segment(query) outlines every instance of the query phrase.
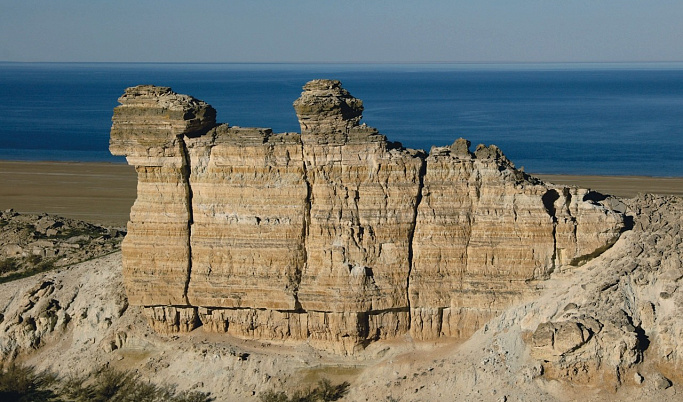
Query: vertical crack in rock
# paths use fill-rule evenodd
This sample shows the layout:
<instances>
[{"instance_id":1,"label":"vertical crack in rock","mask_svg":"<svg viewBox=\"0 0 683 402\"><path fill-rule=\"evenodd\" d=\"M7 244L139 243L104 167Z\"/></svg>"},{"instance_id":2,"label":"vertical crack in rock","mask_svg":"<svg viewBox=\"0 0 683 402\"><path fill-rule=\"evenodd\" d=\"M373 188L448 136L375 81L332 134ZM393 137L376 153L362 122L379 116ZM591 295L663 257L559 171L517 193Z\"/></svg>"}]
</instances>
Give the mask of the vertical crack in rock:
<instances>
[{"instance_id":1,"label":"vertical crack in rock","mask_svg":"<svg viewBox=\"0 0 683 402\"><path fill-rule=\"evenodd\" d=\"M415 204L413 210L413 215L412 226L408 234L409 237L408 242L408 270L406 278L406 296L408 316L408 329L409 331L412 324L412 316L410 298L410 278L413 266L414 235L417 226L418 208L422 200L422 193L424 186L424 179L427 169L427 165L426 158L420 155L421 164L418 175L419 183Z\"/></svg>"},{"instance_id":2,"label":"vertical crack in rock","mask_svg":"<svg viewBox=\"0 0 683 402\"><path fill-rule=\"evenodd\" d=\"M188 307L190 304L188 297L189 284L190 284L192 268L192 237L193 215L193 192L190 181L191 169L191 162L189 152L187 145L180 135L178 138L182 153L182 163L181 172L183 183L186 192L188 213L188 232L187 237L188 257L186 275L184 286L183 297Z\"/></svg>"},{"instance_id":3,"label":"vertical crack in rock","mask_svg":"<svg viewBox=\"0 0 683 402\"><path fill-rule=\"evenodd\" d=\"M565 187L563 190L563 195L565 198L564 206L572 222L574 223L573 228L573 234L575 241L577 238L577 229L578 223L577 218L572 213L571 205L572 201L572 195L570 189Z\"/></svg>"},{"instance_id":4,"label":"vertical crack in rock","mask_svg":"<svg viewBox=\"0 0 683 402\"><path fill-rule=\"evenodd\" d=\"M568 215L571 220L573 225L572 230L572 235L574 243L578 243L578 222L576 217L572 215L571 206L572 196L570 190L567 188L563 188L563 195L565 198L564 208L565 207ZM560 257L558 254L558 264ZM557 241L554 243L557 244Z\"/></svg>"},{"instance_id":5,"label":"vertical crack in rock","mask_svg":"<svg viewBox=\"0 0 683 402\"><path fill-rule=\"evenodd\" d=\"M303 169L303 179L306 184L307 192L306 198L304 204L304 220L302 230L302 253L303 265L295 267L295 283L293 291L293 295L295 303L295 310L305 312L298 298L299 287L302 280L303 272L306 268L308 263L308 240L311 220L312 194L312 187L309 181L308 176L306 161L302 161ZM303 155L303 143L300 147Z\"/></svg>"},{"instance_id":6,"label":"vertical crack in rock","mask_svg":"<svg viewBox=\"0 0 683 402\"><path fill-rule=\"evenodd\" d=\"M472 235L472 228L474 224L474 215L471 210L466 216L467 220L467 225L465 231L465 243L463 259L464 265L466 268L470 260L469 259L470 242ZM459 279L457 285L459 287L458 291L462 291L463 289L465 278L466 269L459 269Z\"/></svg>"},{"instance_id":7,"label":"vertical crack in rock","mask_svg":"<svg viewBox=\"0 0 683 402\"><path fill-rule=\"evenodd\" d=\"M547 274L548 275L554 272L556 268L557 264L557 224L558 222L556 214L556 209L554 204L560 197L558 192L554 189L549 189L541 198L544 206L547 212L552 219L552 227L553 249L553 253L551 259L551 265L550 269Z\"/></svg>"},{"instance_id":8,"label":"vertical crack in rock","mask_svg":"<svg viewBox=\"0 0 683 402\"><path fill-rule=\"evenodd\" d=\"M465 243L463 260L465 268L469 265L470 253L470 246L474 223L475 225L475 206L480 202L481 196L481 189L482 181L480 173L476 171L474 183L476 197L472 201L469 210L466 214L467 224L465 231ZM458 280L459 291L463 291L466 273L466 269L461 269L459 272L459 282ZM469 150L469 143L468 148Z\"/></svg>"}]
</instances>

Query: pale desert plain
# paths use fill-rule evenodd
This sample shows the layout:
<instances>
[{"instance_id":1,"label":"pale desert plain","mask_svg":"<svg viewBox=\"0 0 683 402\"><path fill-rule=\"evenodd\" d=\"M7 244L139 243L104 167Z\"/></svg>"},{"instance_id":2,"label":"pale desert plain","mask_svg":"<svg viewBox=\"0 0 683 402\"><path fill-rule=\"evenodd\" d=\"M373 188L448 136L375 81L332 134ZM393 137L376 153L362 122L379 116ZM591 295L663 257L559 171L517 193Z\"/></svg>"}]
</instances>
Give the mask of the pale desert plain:
<instances>
[{"instance_id":1,"label":"pale desert plain","mask_svg":"<svg viewBox=\"0 0 683 402\"><path fill-rule=\"evenodd\" d=\"M49 162L0 161L0 209L5 210L11 208L20 213L46 213L118 227L125 226L130 212L130 208L135 200L137 179L134 167L125 164L109 163ZM641 193L683 196L683 178L673 177L618 176L532 174L547 182L588 188L605 194L629 198Z\"/></svg>"}]
</instances>

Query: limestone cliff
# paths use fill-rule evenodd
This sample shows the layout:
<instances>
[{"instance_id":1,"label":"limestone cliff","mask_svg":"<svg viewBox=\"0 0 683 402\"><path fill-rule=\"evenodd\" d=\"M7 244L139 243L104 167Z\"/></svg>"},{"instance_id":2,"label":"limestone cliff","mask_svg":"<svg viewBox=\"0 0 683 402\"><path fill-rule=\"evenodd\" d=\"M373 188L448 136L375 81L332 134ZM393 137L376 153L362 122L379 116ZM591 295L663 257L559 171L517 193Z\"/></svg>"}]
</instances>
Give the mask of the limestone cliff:
<instances>
[{"instance_id":1,"label":"limestone cliff","mask_svg":"<svg viewBox=\"0 0 683 402\"><path fill-rule=\"evenodd\" d=\"M415 338L430 339L442 336L466 337L506 307L537 294L541 283L555 270L566 270L597 255L614 243L625 226L623 215L603 205L601 197L586 190L548 185L517 170L496 146L479 146L472 154L469 142L460 138L451 146L434 148L427 154L390 142L375 129L360 123L363 103L349 94L337 80L311 80L294 103L302 133L274 134L270 129L244 128L215 124L215 110L205 103L162 87L142 86L127 89L114 113L110 147L113 154L124 155L139 173L138 198L132 209L128 235L123 244L124 281L131 304L145 306L153 328L162 331L189 331L200 325L206 330L264 339L305 339L314 344L349 354L371 341L411 333Z\"/></svg>"}]
</instances>

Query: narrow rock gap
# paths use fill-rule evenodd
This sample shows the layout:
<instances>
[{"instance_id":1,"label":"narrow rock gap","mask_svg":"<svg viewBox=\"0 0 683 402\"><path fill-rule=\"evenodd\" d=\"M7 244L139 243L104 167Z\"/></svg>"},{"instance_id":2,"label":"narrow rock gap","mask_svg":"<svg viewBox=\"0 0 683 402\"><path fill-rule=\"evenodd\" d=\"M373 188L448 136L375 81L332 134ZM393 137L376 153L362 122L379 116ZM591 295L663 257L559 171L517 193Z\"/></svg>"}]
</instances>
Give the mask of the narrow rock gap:
<instances>
[{"instance_id":1,"label":"narrow rock gap","mask_svg":"<svg viewBox=\"0 0 683 402\"><path fill-rule=\"evenodd\" d=\"M557 238L556 234L557 228L557 222L555 221L554 220L552 229L553 245L552 264L550 270L546 276L548 276L554 272L557 266L556 259L557 261Z\"/></svg>"},{"instance_id":2,"label":"narrow rock gap","mask_svg":"<svg viewBox=\"0 0 683 402\"><path fill-rule=\"evenodd\" d=\"M437 317L438 321L437 326L437 332L436 330L437 337L440 337L442 333L444 320L443 321L445 307L439 307Z\"/></svg>"},{"instance_id":3,"label":"narrow rock gap","mask_svg":"<svg viewBox=\"0 0 683 402\"><path fill-rule=\"evenodd\" d=\"M182 157L181 176L187 193L188 213L188 232L187 239L188 255L187 268L183 294L186 303L189 307L190 303L188 297L189 286L191 278L192 266L192 247L191 240L193 221L193 193L190 181L191 169L191 161L187 145L182 137L177 137L182 151Z\"/></svg>"},{"instance_id":4,"label":"narrow rock gap","mask_svg":"<svg viewBox=\"0 0 683 402\"><path fill-rule=\"evenodd\" d=\"M410 330L412 323L412 314L410 300L410 277L413 267L413 248L414 236L417 225L418 208L422 200L422 193L424 186L424 179L427 167L426 156L421 155L419 156L421 163L418 174L419 178L419 184L413 211L413 218L412 225L408 234L408 271L406 279L406 296L408 316L408 330Z\"/></svg>"},{"instance_id":5,"label":"narrow rock gap","mask_svg":"<svg viewBox=\"0 0 683 402\"><path fill-rule=\"evenodd\" d=\"M465 242L464 253L464 266L460 271L459 284L460 290L462 293L464 285L466 268L469 264L469 252L470 242L472 235L473 226L475 223L475 202L477 206L481 198L481 187L482 183L480 174L475 174L474 186L476 194L476 198L471 201L470 209L466 216L467 218L467 222ZM471 179L468 179L467 190L470 195L469 188Z\"/></svg>"},{"instance_id":6,"label":"narrow rock gap","mask_svg":"<svg viewBox=\"0 0 683 402\"><path fill-rule=\"evenodd\" d=\"M312 186L309 180L307 170L306 161L302 159L303 175L303 179L306 185L307 192L304 204L304 223L302 227L302 241L303 247L302 254L303 264L299 267L295 267L295 273L294 275L295 283L293 291L293 295L295 303L295 311L305 312L298 298L299 287L302 280L303 272L307 266L308 260L308 237L310 228L312 200ZM304 152L302 143L301 148L301 154L303 159Z\"/></svg>"},{"instance_id":7,"label":"narrow rock gap","mask_svg":"<svg viewBox=\"0 0 683 402\"><path fill-rule=\"evenodd\" d=\"M557 264L556 262L557 258L557 228L558 220L557 220L555 203L560 197L558 192L554 189L549 189L541 198L546 211L552 219L552 223L553 253L551 259L551 267L548 273L543 276L548 276L554 272L556 268Z\"/></svg>"}]
</instances>

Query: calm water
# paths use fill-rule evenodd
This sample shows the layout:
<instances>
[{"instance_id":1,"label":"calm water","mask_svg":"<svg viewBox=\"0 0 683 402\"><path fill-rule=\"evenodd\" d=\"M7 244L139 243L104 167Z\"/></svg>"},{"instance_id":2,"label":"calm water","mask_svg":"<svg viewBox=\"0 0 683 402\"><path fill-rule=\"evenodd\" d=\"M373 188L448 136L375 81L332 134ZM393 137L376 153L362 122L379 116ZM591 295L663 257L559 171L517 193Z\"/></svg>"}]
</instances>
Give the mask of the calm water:
<instances>
[{"instance_id":1,"label":"calm water","mask_svg":"<svg viewBox=\"0 0 683 402\"><path fill-rule=\"evenodd\" d=\"M683 176L683 64L637 65L340 65L160 64L46 64L0 63L0 159L31 160L124 161L108 154L108 140L112 111L125 87L146 83L170 86L177 92L189 94L206 101L218 109L218 121L243 126L271 127L277 132L300 131L291 103L299 96L303 83L315 78L338 78L352 95L365 101L364 122L407 147L428 149L433 145L447 145L462 135L474 143L497 144L517 166L524 166L527 172L581 174Z\"/></svg>"}]
</instances>

